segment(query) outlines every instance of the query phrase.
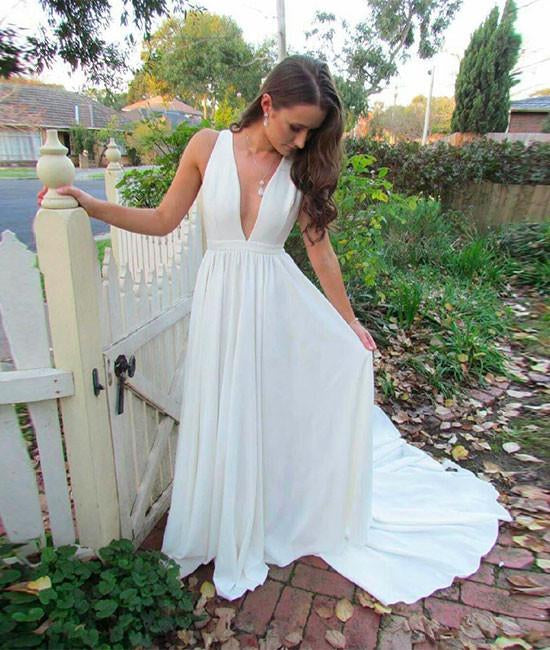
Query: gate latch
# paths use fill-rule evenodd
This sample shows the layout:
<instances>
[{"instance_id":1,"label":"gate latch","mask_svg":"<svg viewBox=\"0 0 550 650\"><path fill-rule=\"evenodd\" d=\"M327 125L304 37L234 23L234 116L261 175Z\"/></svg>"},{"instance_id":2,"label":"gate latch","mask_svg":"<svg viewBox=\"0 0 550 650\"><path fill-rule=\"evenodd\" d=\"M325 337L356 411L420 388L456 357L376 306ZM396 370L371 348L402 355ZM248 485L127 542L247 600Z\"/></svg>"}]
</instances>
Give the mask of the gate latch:
<instances>
[{"instance_id":1,"label":"gate latch","mask_svg":"<svg viewBox=\"0 0 550 650\"><path fill-rule=\"evenodd\" d=\"M116 359L114 365L114 372L118 379L118 388L116 410L116 414L122 414L124 410L124 384L127 377L125 376L133 377L135 372L136 364L135 356L131 355L129 361L125 355L121 354Z\"/></svg>"}]
</instances>

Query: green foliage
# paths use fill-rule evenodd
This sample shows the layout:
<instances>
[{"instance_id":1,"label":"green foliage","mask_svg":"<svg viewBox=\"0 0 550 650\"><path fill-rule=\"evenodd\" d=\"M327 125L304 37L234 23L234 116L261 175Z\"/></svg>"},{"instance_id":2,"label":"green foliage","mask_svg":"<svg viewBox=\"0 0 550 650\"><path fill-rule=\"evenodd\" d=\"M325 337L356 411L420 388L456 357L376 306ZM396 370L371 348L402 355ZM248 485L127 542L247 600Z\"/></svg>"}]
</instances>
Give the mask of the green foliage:
<instances>
[{"instance_id":1,"label":"green foliage","mask_svg":"<svg viewBox=\"0 0 550 650\"><path fill-rule=\"evenodd\" d=\"M416 372L422 385L429 384L436 393L451 396L465 387L485 385L487 372L506 375L505 357L498 342L510 332L511 311L503 305L500 292L509 292L508 265L492 236L480 237L460 213L444 211L437 200L412 197L409 203L389 189L388 201L373 201L362 209L342 210L334 245L341 264L345 285L355 312L373 335L382 352L393 336L408 336L414 341L409 354L404 354L400 364ZM389 376L379 378L381 390L389 397L396 397L396 387ZM344 184L345 192L355 192L356 179ZM353 204L353 199L343 194L339 207ZM378 182L371 169L371 181Z\"/></svg>"},{"instance_id":2,"label":"green foliage","mask_svg":"<svg viewBox=\"0 0 550 650\"><path fill-rule=\"evenodd\" d=\"M394 105L383 108L383 104L377 103L373 106L372 115L368 124L368 132L370 136L383 136L390 132L395 140L401 140L420 139L422 135L427 98L421 94L412 99L408 106ZM450 123L454 105L454 99L447 97L433 97L431 101L430 133L450 133Z\"/></svg>"},{"instance_id":3,"label":"green foliage","mask_svg":"<svg viewBox=\"0 0 550 650\"><path fill-rule=\"evenodd\" d=\"M388 316L394 316L398 324L404 329L410 328L419 310L423 295L423 288L422 284L412 277L397 273L392 282L388 295Z\"/></svg>"},{"instance_id":4,"label":"green foliage","mask_svg":"<svg viewBox=\"0 0 550 650\"><path fill-rule=\"evenodd\" d=\"M453 191L468 183L486 181L505 184L550 184L550 144L537 142L526 146L521 142L498 142L485 138L476 139L459 148L442 142L422 147L418 142L401 142L394 145L366 138L350 138L345 141L348 154L361 153L375 157L374 169L388 167L388 178L393 184L395 191L406 194L419 194L445 201Z\"/></svg>"},{"instance_id":5,"label":"green foliage","mask_svg":"<svg viewBox=\"0 0 550 650\"><path fill-rule=\"evenodd\" d=\"M157 551L135 551L131 542L123 539L113 541L98 551L97 558L85 561L77 558L75 546L47 547L42 549L39 563L32 566L23 561L7 563L6 559L14 552L13 545L3 545L0 549L0 604L0 647L5 648L26 648L30 647L78 650L87 648L121 650L152 647L155 641L173 630L188 628L194 621L203 619L193 613L193 595L182 589L179 579L179 567L175 561Z\"/></svg>"},{"instance_id":6,"label":"green foliage","mask_svg":"<svg viewBox=\"0 0 550 650\"><path fill-rule=\"evenodd\" d=\"M365 285L370 286L374 283L380 262L376 254L377 248L376 244L384 221L384 212L378 209L379 204L389 204L393 210L405 204L410 206L414 205L415 198L406 199L392 191L392 183L387 180L387 168L373 169L374 157L361 154L354 154L345 160L334 197L341 217L336 226L337 231L332 240L334 249L339 258L344 279L357 275L363 279Z\"/></svg>"},{"instance_id":7,"label":"green foliage","mask_svg":"<svg viewBox=\"0 0 550 650\"><path fill-rule=\"evenodd\" d=\"M92 130L79 125L77 125L70 128L71 149L73 154L77 155L81 154L85 149L88 153L90 158L93 158L94 154L94 147L96 143L96 133Z\"/></svg>"},{"instance_id":8,"label":"green foliage","mask_svg":"<svg viewBox=\"0 0 550 650\"><path fill-rule=\"evenodd\" d=\"M487 19L473 34L461 62L455 85L455 94L456 104L451 123L452 131L484 133L495 132L504 132L507 128L510 103L510 89L516 82L512 71L518 60L522 37L513 30L517 12L514 0L507 0L500 22L498 7L493 8Z\"/></svg>"},{"instance_id":9,"label":"green foliage","mask_svg":"<svg viewBox=\"0 0 550 650\"><path fill-rule=\"evenodd\" d=\"M304 53L323 60L335 60L339 70L334 67L333 74L349 81L344 95L346 111L354 112L351 106L359 107L359 102L365 102L369 95L381 91L388 81L397 74L400 63L404 62L413 51L421 59L431 58L440 48L446 30L462 4L462 0L424 0L418 3L407 0L367 0L366 18L353 27L344 20L340 20L341 34L345 46L336 48L334 43L336 32L336 18L334 14L323 11L316 11L311 30L306 32L308 48ZM360 101L356 99L358 93L363 97Z\"/></svg>"},{"instance_id":10,"label":"green foliage","mask_svg":"<svg viewBox=\"0 0 550 650\"><path fill-rule=\"evenodd\" d=\"M533 286L546 293L550 290L550 222L538 224L509 224L494 234L495 244L504 257L504 264L508 275L514 278L518 284Z\"/></svg>"},{"instance_id":11,"label":"green foliage","mask_svg":"<svg viewBox=\"0 0 550 650\"><path fill-rule=\"evenodd\" d=\"M268 42L256 47L243 40L242 31L232 17L216 15L206 11L190 10L183 19L168 18L144 45L142 54L143 66L137 73L129 88L129 101L135 101L147 95L168 95L182 97L188 103L197 107L205 106L208 118L213 120L216 106L225 101L235 110L242 104L243 97L246 104L256 96L262 80L276 62L273 48Z\"/></svg>"},{"instance_id":12,"label":"green foliage","mask_svg":"<svg viewBox=\"0 0 550 650\"><path fill-rule=\"evenodd\" d=\"M550 133L550 113L548 113L543 121L541 129L543 133Z\"/></svg>"},{"instance_id":13,"label":"green foliage","mask_svg":"<svg viewBox=\"0 0 550 650\"><path fill-rule=\"evenodd\" d=\"M184 122L171 132L167 132L157 126L155 121L150 120L151 132L148 138L148 146L157 150L156 162L158 167L142 170L134 170L127 172L117 186L119 188L122 199L125 204L134 207L144 207L153 208L158 206L169 187L175 175L182 154L190 139L195 133L203 128L210 126L209 122L204 120L198 125L190 125Z\"/></svg>"},{"instance_id":14,"label":"green foliage","mask_svg":"<svg viewBox=\"0 0 550 650\"><path fill-rule=\"evenodd\" d=\"M135 169L125 173L122 179L117 186L120 190L120 194L123 204L133 207L154 208L158 206L169 187L173 178L173 174L168 173L164 170L159 168L153 168L151 169Z\"/></svg>"},{"instance_id":15,"label":"green foliage","mask_svg":"<svg viewBox=\"0 0 550 650\"><path fill-rule=\"evenodd\" d=\"M13 74L30 73L37 74L50 67L59 59L68 64L73 72L78 68L82 69L93 83L101 83L108 87L112 86L118 72L127 68L128 51L122 51L121 47L102 38L106 25L111 24L111 0L95 0L91 3L78 0L41 0L40 5L44 13L44 20L38 20L33 34L21 29L0 29L0 75L8 77ZM188 0L132 0L117 7L119 27L121 33L131 23L148 39L152 24L160 17L177 13L189 5ZM134 44L132 33L126 32L126 46Z\"/></svg>"}]
</instances>

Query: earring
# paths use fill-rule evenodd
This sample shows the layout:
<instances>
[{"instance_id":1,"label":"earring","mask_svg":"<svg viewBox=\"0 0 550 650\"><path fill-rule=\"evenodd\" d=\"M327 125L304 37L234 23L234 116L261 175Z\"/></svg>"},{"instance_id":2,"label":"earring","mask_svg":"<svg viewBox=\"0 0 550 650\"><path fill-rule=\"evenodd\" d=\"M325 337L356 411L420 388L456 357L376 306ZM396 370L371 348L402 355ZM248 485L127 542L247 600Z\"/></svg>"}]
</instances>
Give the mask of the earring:
<instances>
[{"instance_id":1,"label":"earring","mask_svg":"<svg viewBox=\"0 0 550 650\"><path fill-rule=\"evenodd\" d=\"M264 114L264 122L263 120L264 126L267 126L268 122L268 114L266 111Z\"/></svg>"}]
</instances>

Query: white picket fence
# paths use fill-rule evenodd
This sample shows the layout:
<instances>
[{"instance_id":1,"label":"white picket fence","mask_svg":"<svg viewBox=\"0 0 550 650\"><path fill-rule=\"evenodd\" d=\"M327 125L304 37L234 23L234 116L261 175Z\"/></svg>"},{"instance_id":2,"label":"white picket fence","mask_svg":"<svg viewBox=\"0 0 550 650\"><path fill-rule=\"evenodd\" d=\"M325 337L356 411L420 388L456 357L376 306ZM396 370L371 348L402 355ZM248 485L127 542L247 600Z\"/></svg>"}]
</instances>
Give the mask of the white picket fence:
<instances>
[{"instance_id":1,"label":"white picket fence","mask_svg":"<svg viewBox=\"0 0 550 650\"><path fill-rule=\"evenodd\" d=\"M196 274L202 256L204 242L199 214L194 209L183 221L177 234L164 243L165 256L149 255L158 244L135 238L114 237L113 250L107 248L101 270L88 214L70 197L61 197L53 188L74 182L74 170L54 130L49 130L38 166L38 175L50 188L33 223L40 269L44 275L48 320L33 255L8 231L4 232L0 248L0 308L15 368L0 373L0 515L9 541L44 540L45 531L50 529L55 544L76 542L96 549L121 535L140 543L169 505L180 413L189 317ZM27 403L36 435L40 466L35 468L20 429L14 404ZM108 198L121 171L114 166L107 170ZM45 490L36 477L42 474Z\"/></svg>"},{"instance_id":2,"label":"white picket fence","mask_svg":"<svg viewBox=\"0 0 550 650\"><path fill-rule=\"evenodd\" d=\"M74 395L72 372L52 367L48 328L38 268L34 267L35 255L20 242L11 231L5 230L0 241L0 312L12 359L0 373L0 517L9 540L13 542L27 542L36 538L41 546L44 542L46 530L50 531L55 545L70 544L76 540L56 401ZM33 455L32 459L20 428L16 406L26 404L33 428L27 433Z\"/></svg>"},{"instance_id":3,"label":"white picket fence","mask_svg":"<svg viewBox=\"0 0 550 650\"><path fill-rule=\"evenodd\" d=\"M171 265L177 246L186 239L186 230L190 220L184 219L172 232L165 236L157 236L145 235L124 230L110 226L112 248L118 264L127 266L131 274L135 279L142 269L147 273L158 270L162 266L167 267ZM112 138L105 153L109 162L105 175L105 188L107 199L115 203L123 203L120 194L116 186L123 176L123 169L120 163L121 152ZM201 246L197 246L190 252L194 257L195 263L199 263L206 247L205 239L202 235ZM191 221L199 219L196 201L189 210L189 217Z\"/></svg>"}]
</instances>

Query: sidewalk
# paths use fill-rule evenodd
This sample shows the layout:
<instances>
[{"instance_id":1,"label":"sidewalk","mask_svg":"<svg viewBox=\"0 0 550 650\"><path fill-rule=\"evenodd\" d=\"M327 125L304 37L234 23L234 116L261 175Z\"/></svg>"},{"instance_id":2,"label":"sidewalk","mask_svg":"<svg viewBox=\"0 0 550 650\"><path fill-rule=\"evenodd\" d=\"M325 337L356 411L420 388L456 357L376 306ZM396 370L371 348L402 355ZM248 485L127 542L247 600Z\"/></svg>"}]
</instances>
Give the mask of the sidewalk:
<instances>
[{"instance_id":1,"label":"sidewalk","mask_svg":"<svg viewBox=\"0 0 550 650\"><path fill-rule=\"evenodd\" d=\"M284 568L271 566L266 583L232 602L216 596L207 601L205 608L211 618L201 629L193 628L195 640L188 645L171 647L207 647L234 650L249 648L272 650L295 647L301 650L330 650L335 647L350 650L407 650L509 648L548 648L550 644L550 624L546 613L550 603L550 576L540 570L535 561L545 560L548 568L550 546L540 530L531 534L539 540L536 551L516 547L512 536L518 534L508 522L501 522L497 544L482 560L477 572L465 578L456 578L452 584L413 604L398 603L385 608L354 584L334 571L320 558L312 556L303 557ZM183 579L183 585L199 596L203 581L212 582L214 565L213 561ZM166 515L144 542L140 548L160 550ZM351 616L336 616L336 605L342 599L349 600ZM530 584L544 585L539 596L535 590L532 595L515 591L514 587L528 590ZM519 643L498 646L493 643L499 637L522 639ZM226 631L220 643L215 641L222 628ZM208 645L208 632L214 644ZM227 618L228 625L219 624Z\"/></svg>"}]
</instances>

